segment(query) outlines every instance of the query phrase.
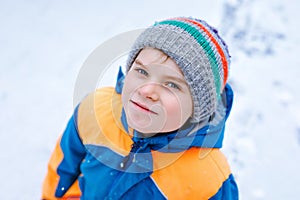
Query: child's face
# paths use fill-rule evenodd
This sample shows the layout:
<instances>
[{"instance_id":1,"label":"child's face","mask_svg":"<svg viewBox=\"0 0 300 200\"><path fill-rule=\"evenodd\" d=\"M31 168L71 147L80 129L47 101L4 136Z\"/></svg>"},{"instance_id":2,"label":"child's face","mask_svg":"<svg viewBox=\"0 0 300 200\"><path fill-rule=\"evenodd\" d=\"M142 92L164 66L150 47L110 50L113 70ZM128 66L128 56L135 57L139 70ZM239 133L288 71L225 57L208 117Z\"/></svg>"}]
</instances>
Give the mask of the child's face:
<instances>
[{"instance_id":1,"label":"child's face","mask_svg":"<svg viewBox=\"0 0 300 200\"><path fill-rule=\"evenodd\" d=\"M126 76L122 93L122 101L125 111L129 127L137 130L142 133L146 134L172 131L180 128L192 114L193 110L193 106L192 99L189 88L179 67L172 59L168 57L162 52L153 48L145 48L140 52Z\"/></svg>"}]
</instances>

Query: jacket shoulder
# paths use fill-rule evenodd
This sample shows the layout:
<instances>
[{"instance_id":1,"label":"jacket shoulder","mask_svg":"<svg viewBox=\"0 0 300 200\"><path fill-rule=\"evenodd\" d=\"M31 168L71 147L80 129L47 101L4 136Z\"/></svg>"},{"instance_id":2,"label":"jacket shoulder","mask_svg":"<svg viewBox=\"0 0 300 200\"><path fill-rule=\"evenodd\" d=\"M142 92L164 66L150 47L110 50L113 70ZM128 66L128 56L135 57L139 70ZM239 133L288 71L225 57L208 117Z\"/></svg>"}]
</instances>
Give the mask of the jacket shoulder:
<instances>
[{"instance_id":1,"label":"jacket shoulder","mask_svg":"<svg viewBox=\"0 0 300 200\"><path fill-rule=\"evenodd\" d=\"M119 153L123 154L127 154L130 150L131 141L123 127L120 119L122 110L121 95L115 92L115 89L112 87L106 87L97 90L93 93L89 94L81 103L78 109L77 124L79 135L84 145L93 145L102 146L110 148Z\"/></svg>"},{"instance_id":2,"label":"jacket shoulder","mask_svg":"<svg viewBox=\"0 0 300 200\"><path fill-rule=\"evenodd\" d=\"M219 149L203 148L192 148L182 153L184 154L178 156L179 158L171 163L167 163L166 166L161 166L151 175L154 181L166 196L170 199L208 199L217 193L222 186L223 182L227 180L231 173L227 160L223 154ZM169 155L161 155L166 153L155 152L154 155L156 162L163 162L159 160ZM173 154L168 156L175 156Z\"/></svg>"}]
</instances>

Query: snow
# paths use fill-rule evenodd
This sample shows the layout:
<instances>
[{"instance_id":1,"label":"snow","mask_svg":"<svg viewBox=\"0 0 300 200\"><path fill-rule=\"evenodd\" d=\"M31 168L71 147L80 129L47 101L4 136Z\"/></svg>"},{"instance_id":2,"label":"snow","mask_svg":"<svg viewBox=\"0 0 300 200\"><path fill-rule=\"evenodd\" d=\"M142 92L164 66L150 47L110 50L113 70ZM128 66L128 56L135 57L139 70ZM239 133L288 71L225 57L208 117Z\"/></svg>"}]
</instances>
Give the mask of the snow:
<instances>
[{"instance_id":1,"label":"snow","mask_svg":"<svg viewBox=\"0 0 300 200\"><path fill-rule=\"evenodd\" d=\"M226 131L223 150L227 156L239 186L241 199L297 199L297 190L300 186L300 153L300 105L299 82L300 62L298 58L300 40L298 24L300 3L295 0L282 1L276 0L234 0L202 1L197 0L175 1L132 1L128 2L102 1L29 1L0 1L0 111L0 132L1 188L0 193L1 199L36 199L40 197L42 181L46 172L48 160L57 138L64 128L72 112L74 87L79 70L87 57L100 44L113 36L126 31L147 27L157 20L173 16L192 16L204 19L219 29L228 44L232 57L230 81L235 92L235 100Z\"/></svg>"}]
</instances>

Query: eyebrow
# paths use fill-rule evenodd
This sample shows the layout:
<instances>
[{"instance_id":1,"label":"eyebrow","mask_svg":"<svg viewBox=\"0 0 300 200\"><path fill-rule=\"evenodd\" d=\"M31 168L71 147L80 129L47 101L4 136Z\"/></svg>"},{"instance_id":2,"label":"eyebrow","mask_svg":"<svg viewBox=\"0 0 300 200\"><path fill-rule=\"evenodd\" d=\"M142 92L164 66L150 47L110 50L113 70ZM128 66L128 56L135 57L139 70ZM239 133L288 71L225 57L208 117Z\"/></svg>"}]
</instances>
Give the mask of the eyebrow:
<instances>
[{"instance_id":1,"label":"eyebrow","mask_svg":"<svg viewBox=\"0 0 300 200\"><path fill-rule=\"evenodd\" d=\"M136 59L135 59L134 63L139 64L137 65L145 66L140 60Z\"/></svg>"},{"instance_id":2,"label":"eyebrow","mask_svg":"<svg viewBox=\"0 0 300 200\"><path fill-rule=\"evenodd\" d=\"M187 86L188 88L188 85L185 79L179 78L180 77L170 76L166 76L167 79L175 80L176 81Z\"/></svg>"}]
</instances>

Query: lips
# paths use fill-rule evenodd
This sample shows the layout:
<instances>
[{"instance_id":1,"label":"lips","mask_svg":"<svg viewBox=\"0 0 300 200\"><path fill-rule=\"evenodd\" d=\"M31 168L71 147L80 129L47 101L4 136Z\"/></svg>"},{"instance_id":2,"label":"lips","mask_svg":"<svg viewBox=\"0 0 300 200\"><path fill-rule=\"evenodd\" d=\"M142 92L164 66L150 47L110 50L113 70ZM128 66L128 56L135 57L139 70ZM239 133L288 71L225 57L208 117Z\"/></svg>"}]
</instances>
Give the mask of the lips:
<instances>
[{"instance_id":1,"label":"lips","mask_svg":"<svg viewBox=\"0 0 300 200\"><path fill-rule=\"evenodd\" d=\"M134 105L140 109L141 109L146 112L148 112L152 114L157 114L155 115L159 114L151 110L146 106L136 102L132 100L129 101L134 104Z\"/></svg>"}]
</instances>

